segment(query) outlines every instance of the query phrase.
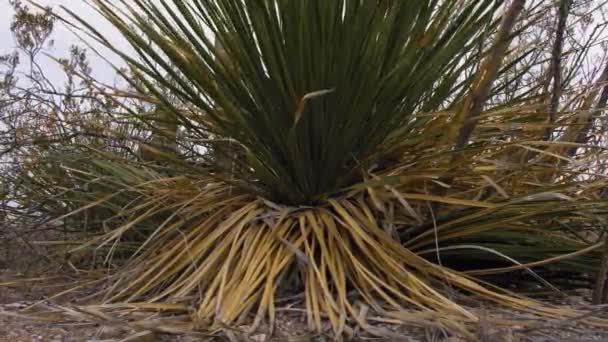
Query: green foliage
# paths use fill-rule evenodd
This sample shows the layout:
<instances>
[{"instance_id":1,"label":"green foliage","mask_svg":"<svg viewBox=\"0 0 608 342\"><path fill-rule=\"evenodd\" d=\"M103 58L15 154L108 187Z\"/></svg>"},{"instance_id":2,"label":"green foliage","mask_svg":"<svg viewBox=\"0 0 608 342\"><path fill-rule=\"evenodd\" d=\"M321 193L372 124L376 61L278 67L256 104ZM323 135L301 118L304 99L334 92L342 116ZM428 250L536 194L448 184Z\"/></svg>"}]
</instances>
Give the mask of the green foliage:
<instances>
[{"instance_id":1,"label":"green foliage","mask_svg":"<svg viewBox=\"0 0 608 342\"><path fill-rule=\"evenodd\" d=\"M491 36L496 24L495 13L503 1L340 1L195 1L191 5L177 1L139 1L121 3L129 9L124 16L107 1L97 1L98 9L123 33L142 58L141 62L123 54L145 85L141 91L159 94L165 88L182 101L195 107L199 114L181 121L188 128L194 121L219 140L206 147L229 157L233 156L220 141L231 138L243 157L234 159L233 177L256 187L263 194L276 201L293 204L309 204L361 179L363 171L385 157L390 148L386 143L387 139L406 139L428 119L416 117L411 113L436 111L460 100L454 95L467 85L465 71L475 64L486 51L480 50L481 42ZM168 105L173 103L162 95L159 100ZM103 34L88 26L103 41ZM212 34L219 44L213 44Z\"/></svg>"}]
</instances>

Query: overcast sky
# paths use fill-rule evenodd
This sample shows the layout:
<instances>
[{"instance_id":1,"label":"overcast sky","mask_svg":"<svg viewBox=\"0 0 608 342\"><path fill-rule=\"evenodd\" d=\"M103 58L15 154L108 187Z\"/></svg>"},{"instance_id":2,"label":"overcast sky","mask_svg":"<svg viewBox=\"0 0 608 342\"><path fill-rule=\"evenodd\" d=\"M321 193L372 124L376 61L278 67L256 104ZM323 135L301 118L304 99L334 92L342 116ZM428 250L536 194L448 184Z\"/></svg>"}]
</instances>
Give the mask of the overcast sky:
<instances>
[{"instance_id":1,"label":"overcast sky","mask_svg":"<svg viewBox=\"0 0 608 342\"><path fill-rule=\"evenodd\" d=\"M128 51L128 46L126 42L120 38L118 32L97 13L83 0L36 0L37 3L54 8L57 13L66 14L59 9L61 5L68 7L101 31L120 48ZM57 57L67 57L70 45L85 45L80 39L66 28L64 24L58 23L51 38L54 40L54 46L46 48L45 52ZM10 31L10 26L14 12L13 11L7 0L0 0L0 54L4 54L13 50L16 45ZM94 75L100 81L112 83L116 80L115 74L109 65L95 56L91 51L89 55ZM62 73L53 60L41 58L41 63L46 70L49 76L53 81L60 82L63 80ZM111 55L105 50L101 50L105 57ZM119 58L111 58L113 62L119 62Z\"/></svg>"},{"instance_id":2,"label":"overcast sky","mask_svg":"<svg viewBox=\"0 0 608 342\"><path fill-rule=\"evenodd\" d=\"M60 8L61 4L68 7L102 32L117 47L123 51L129 51L128 44L123 40L118 32L102 17L83 0L34 0L44 6L51 6L58 13L67 16ZM65 27L62 23L58 23L52 36L54 43L53 47L49 47L44 51L56 57L66 57L72 44L85 45L82 41ZM0 0L0 54L8 53L16 46L10 31L10 24L12 20L13 12L7 0ZM89 55L94 76L98 80L107 83L113 83L117 80L115 72L108 64L99 58L91 51ZM54 83L59 84L63 83L63 74L58 66L51 59L39 58L48 76ZM97 45L95 47L107 58L111 59L115 63L120 63L120 59L105 49ZM596 23L606 21L602 11L595 11ZM28 0L22 0L25 4ZM589 34L582 32L578 34Z\"/></svg>"}]
</instances>

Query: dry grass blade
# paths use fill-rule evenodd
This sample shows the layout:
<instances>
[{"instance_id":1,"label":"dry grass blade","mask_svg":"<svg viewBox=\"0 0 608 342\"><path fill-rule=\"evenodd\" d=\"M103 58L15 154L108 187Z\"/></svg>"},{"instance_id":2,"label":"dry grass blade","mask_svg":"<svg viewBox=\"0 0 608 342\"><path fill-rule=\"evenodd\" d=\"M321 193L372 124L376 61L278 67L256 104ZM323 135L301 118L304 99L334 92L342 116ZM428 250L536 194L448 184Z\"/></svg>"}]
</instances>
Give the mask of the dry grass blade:
<instances>
[{"instance_id":1,"label":"dry grass blade","mask_svg":"<svg viewBox=\"0 0 608 342\"><path fill-rule=\"evenodd\" d=\"M166 304L197 293L195 316L197 321L207 322L217 329L225 324L242 322L248 316L256 317L256 327L266 316L271 325L275 318L275 300L281 289L280 280L299 275L303 281L303 290L310 326L322 332L326 316L337 334L342 334L350 321L359 322L359 311L355 309L353 298L359 297L376 312L399 312L411 306L449 318L438 323L456 329L455 322L476 322L478 317L429 285L429 280L446 281L454 288L472 292L486 299L521 310L552 317L576 314L568 310L546 307L530 300L487 289L461 274L430 262L399 244L379 226L385 214L375 210L374 199L362 196L366 191L351 198L332 199L324 206L294 210L277 210L276 206L267 207L265 202L230 193L229 186L219 184L190 192L194 193L209 192L193 201L185 193L179 194L188 204L179 206L181 212L194 214L195 220L173 218L175 222L160 226L150 246L132 257L128 267L112 276L116 284L108 290L113 302L127 301L134 304L108 304L99 308L131 307L135 309L180 310L183 306ZM400 214L410 214L400 203L401 198L388 191ZM102 244L112 244L120 235L108 234ZM523 264L514 268L528 268L535 265ZM389 206L386 197L381 197L385 208ZM163 246L163 253L158 254L156 245ZM465 203L476 207L476 203L457 201L461 205ZM358 296L348 293L353 288ZM425 195L418 200L428 200ZM139 210L147 211L147 205ZM154 191L162 190L155 186Z\"/></svg>"}]
</instances>

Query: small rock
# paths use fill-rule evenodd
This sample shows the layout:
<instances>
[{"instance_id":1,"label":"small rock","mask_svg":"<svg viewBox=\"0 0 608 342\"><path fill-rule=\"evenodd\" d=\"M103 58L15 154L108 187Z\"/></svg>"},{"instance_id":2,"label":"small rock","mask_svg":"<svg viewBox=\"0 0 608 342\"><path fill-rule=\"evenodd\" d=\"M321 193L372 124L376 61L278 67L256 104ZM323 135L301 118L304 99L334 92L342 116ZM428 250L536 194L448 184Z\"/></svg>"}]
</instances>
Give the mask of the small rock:
<instances>
[{"instance_id":1,"label":"small rock","mask_svg":"<svg viewBox=\"0 0 608 342\"><path fill-rule=\"evenodd\" d=\"M251 340L254 341L259 342L263 342L267 341L267 335L265 334L258 334L256 335L250 336Z\"/></svg>"}]
</instances>

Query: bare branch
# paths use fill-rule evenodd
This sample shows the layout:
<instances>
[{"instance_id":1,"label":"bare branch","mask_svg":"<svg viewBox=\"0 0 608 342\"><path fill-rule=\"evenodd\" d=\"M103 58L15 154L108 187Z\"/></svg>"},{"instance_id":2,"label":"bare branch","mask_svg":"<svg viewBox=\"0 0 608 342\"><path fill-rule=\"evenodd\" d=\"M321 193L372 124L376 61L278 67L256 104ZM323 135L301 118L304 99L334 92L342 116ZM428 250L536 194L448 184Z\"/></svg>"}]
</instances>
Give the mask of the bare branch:
<instances>
[{"instance_id":1,"label":"bare branch","mask_svg":"<svg viewBox=\"0 0 608 342\"><path fill-rule=\"evenodd\" d=\"M571 4L571 0L561 0L559 8L559 12L557 28L551 57L550 76L549 80L553 78L553 85L549 107L548 118L549 123L552 124L556 122L556 116L562 91L562 70L561 66L563 45L564 41L564 36L566 29L567 21ZM553 131L551 127L546 130L545 140L550 140Z\"/></svg>"}]
</instances>

